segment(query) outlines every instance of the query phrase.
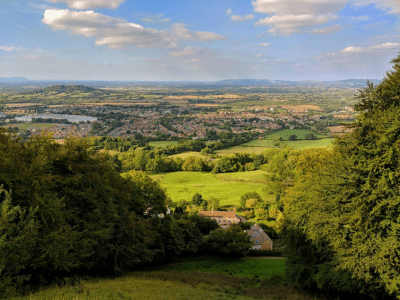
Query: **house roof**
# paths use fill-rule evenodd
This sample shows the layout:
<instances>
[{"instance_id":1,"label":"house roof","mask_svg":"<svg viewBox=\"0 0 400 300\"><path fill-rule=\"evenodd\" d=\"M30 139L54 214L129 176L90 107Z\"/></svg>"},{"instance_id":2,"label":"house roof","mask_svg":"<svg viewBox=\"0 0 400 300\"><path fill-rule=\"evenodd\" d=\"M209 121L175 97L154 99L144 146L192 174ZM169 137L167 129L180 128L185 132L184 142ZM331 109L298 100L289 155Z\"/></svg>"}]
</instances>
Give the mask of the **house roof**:
<instances>
[{"instance_id":1,"label":"house roof","mask_svg":"<svg viewBox=\"0 0 400 300\"><path fill-rule=\"evenodd\" d=\"M215 217L232 218L237 218L236 215L235 211L199 211L199 216L206 217Z\"/></svg>"},{"instance_id":2,"label":"house roof","mask_svg":"<svg viewBox=\"0 0 400 300\"><path fill-rule=\"evenodd\" d=\"M251 238L255 246L256 245L260 245L264 243L266 241L272 241L270 237L265 233L259 225L256 224L252 226L250 230L245 230L247 233Z\"/></svg>"}]
</instances>

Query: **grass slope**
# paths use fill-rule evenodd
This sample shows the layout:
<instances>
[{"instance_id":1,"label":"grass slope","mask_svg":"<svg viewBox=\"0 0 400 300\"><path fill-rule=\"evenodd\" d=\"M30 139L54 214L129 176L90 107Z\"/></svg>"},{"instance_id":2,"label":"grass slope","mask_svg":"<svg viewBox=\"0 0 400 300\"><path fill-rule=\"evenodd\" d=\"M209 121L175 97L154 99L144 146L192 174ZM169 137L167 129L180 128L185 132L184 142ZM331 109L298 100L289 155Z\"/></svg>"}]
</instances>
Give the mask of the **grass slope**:
<instances>
[{"instance_id":1,"label":"grass slope","mask_svg":"<svg viewBox=\"0 0 400 300\"><path fill-rule=\"evenodd\" d=\"M48 289L25 297L15 298L11 298L14 300L103 300L125 299L144 300L164 299L162 300L184 300L189 299L193 300L214 299L219 299L223 300L228 299L246 300L254 298L243 296L226 294L226 293L191 286L181 282L177 282L166 280L148 279L144 278L124 277L123 278L89 281L73 287L55 288Z\"/></svg>"},{"instance_id":2,"label":"grass slope","mask_svg":"<svg viewBox=\"0 0 400 300\"><path fill-rule=\"evenodd\" d=\"M287 129L285 130L279 131L268 135L267 138L270 139L276 140L280 137L281 137L285 140L288 140L289 136L292 135L296 135L298 140L299 138L300 140L304 139L306 134L309 134L314 133L308 130L294 129ZM326 136L316 134L317 138L326 138Z\"/></svg>"},{"instance_id":3,"label":"grass slope","mask_svg":"<svg viewBox=\"0 0 400 300\"><path fill-rule=\"evenodd\" d=\"M213 197L219 199L221 205L237 205L241 195L251 191L255 191L264 196L263 189L265 182L265 171L257 170L259 171L233 173L217 174L198 172L180 172L152 175L150 176L159 181L162 187L166 188L168 194L174 202L178 202L183 199L191 202L192 197L195 193L199 193L206 199Z\"/></svg>"},{"instance_id":4,"label":"grass slope","mask_svg":"<svg viewBox=\"0 0 400 300\"><path fill-rule=\"evenodd\" d=\"M178 143L178 141L151 141L153 142L149 142L149 145L151 149L157 148L158 147L164 147L162 148L172 145L177 145Z\"/></svg>"},{"instance_id":5,"label":"grass slope","mask_svg":"<svg viewBox=\"0 0 400 300\"><path fill-rule=\"evenodd\" d=\"M73 286L48 288L24 297L12 298L12 300L51 300L55 299L78 300L94 300L119 299L152 300L158 299L171 300L189 299L193 300L214 299L226 300L231 299L244 300L257 299L316 300L321 298L307 295L297 290L293 286L285 284L284 278L279 275L284 273L284 260L257 259L253 260L228 260L214 259L201 261L166 265L152 270L128 273L123 277L112 279L91 279L79 283Z\"/></svg>"},{"instance_id":6,"label":"grass slope","mask_svg":"<svg viewBox=\"0 0 400 300\"><path fill-rule=\"evenodd\" d=\"M199 271L217 273L242 277L256 277L262 279L267 279L274 275L279 276L283 276L285 267L285 259L249 259L247 260L223 261L209 261L211 260L188 262L180 263L172 265L166 267L165 270L170 270L190 272Z\"/></svg>"}]
</instances>

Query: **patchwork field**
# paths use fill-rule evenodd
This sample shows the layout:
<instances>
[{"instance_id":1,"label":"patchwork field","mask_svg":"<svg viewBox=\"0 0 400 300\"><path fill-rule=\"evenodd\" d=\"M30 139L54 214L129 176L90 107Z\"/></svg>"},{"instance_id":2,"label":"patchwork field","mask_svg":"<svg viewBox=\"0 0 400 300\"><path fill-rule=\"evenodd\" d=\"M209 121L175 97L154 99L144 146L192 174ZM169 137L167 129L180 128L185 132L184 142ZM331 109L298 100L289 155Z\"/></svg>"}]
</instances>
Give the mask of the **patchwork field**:
<instances>
[{"instance_id":1,"label":"patchwork field","mask_svg":"<svg viewBox=\"0 0 400 300\"><path fill-rule=\"evenodd\" d=\"M151 177L158 181L162 187L166 188L167 195L171 198L173 202L178 202L181 200L191 201L192 197L195 193L199 193L206 199L213 197L220 200L220 205L239 205L240 196L248 192L255 191L265 197L263 190L265 183L265 176L266 172L258 170L251 172L244 172L232 173L216 174L200 172L178 172L162 174L151 175Z\"/></svg>"}]
</instances>

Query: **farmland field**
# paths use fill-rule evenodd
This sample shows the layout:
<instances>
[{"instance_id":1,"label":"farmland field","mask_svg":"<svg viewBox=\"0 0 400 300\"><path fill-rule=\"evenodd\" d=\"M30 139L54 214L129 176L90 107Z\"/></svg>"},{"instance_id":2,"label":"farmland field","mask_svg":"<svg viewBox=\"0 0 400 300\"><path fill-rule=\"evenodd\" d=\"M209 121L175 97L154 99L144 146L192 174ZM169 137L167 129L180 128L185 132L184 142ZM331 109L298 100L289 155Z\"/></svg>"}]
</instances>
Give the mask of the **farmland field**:
<instances>
[{"instance_id":1,"label":"farmland field","mask_svg":"<svg viewBox=\"0 0 400 300\"><path fill-rule=\"evenodd\" d=\"M172 145L176 145L179 143L176 141L152 141L154 142L149 142L149 145L151 148L152 149L159 147L166 147Z\"/></svg>"},{"instance_id":2,"label":"farmland field","mask_svg":"<svg viewBox=\"0 0 400 300\"><path fill-rule=\"evenodd\" d=\"M173 155L170 156L173 157L179 157L183 159L185 159L190 156L201 157L205 157L199 152L186 152L182 153Z\"/></svg>"},{"instance_id":3,"label":"farmland field","mask_svg":"<svg viewBox=\"0 0 400 300\"><path fill-rule=\"evenodd\" d=\"M233 147L220 150L216 151L218 155L223 155L235 153L260 153L264 151L269 148L274 148L277 140L255 140L248 143ZM278 142L283 146L291 147L295 149L299 149L315 147L327 147L331 146L333 139L329 138L324 138L326 139L310 140L284 141Z\"/></svg>"},{"instance_id":4,"label":"farmland field","mask_svg":"<svg viewBox=\"0 0 400 300\"><path fill-rule=\"evenodd\" d=\"M178 202L181 200L191 201L192 197L195 193L199 193L206 199L213 197L220 200L220 205L239 205L240 196L248 192L255 191L264 196L263 188L265 184L265 176L266 172L259 170L257 171L232 173L216 174L201 172L179 172L151 175L152 178L159 181L161 186L166 188L167 195L171 198L173 202Z\"/></svg>"},{"instance_id":5,"label":"farmland field","mask_svg":"<svg viewBox=\"0 0 400 300\"><path fill-rule=\"evenodd\" d=\"M296 135L297 137L297 139L302 140L304 139L306 134L311 134L312 132L307 130L293 129L288 129L280 131L268 135L267 138L270 139L275 140L281 137L285 140L288 140L290 135ZM319 138L326 138L326 136L322 135L316 135L318 139Z\"/></svg>"}]
</instances>

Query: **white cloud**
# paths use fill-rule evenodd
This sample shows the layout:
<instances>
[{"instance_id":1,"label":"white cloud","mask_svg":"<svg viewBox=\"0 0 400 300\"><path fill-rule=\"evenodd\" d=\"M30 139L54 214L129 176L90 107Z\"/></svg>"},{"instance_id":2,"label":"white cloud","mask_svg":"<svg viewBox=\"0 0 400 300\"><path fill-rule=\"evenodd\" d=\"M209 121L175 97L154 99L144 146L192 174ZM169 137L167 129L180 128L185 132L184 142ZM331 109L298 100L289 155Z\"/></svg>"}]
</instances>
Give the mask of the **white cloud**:
<instances>
[{"instance_id":1,"label":"white cloud","mask_svg":"<svg viewBox=\"0 0 400 300\"><path fill-rule=\"evenodd\" d=\"M355 3L357 5L364 5L375 4L376 7L389 13L390 14L400 14L400 1L398 0L356 0Z\"/></svg>"},{"instance_id":2,"label":"white cloud","mask_svg":"<svg viewBox=\"0 0 400 300\"><path fill-rule=\"evenodd\" d=\"M148 23L152 23L155 21L153 19L149 18L141 18L142 21Z\"/></svg>"},{"instance_id":3,"label":"white cloud","mask_svg":"<svg viewBox=\"0 0 400 300\"><path fill-rule=\"evenodd\" d=\"M181 23L174 23L176 24L172 24L173 35L178 38L184 40L190 41L205 42L216 40L222 40L226 38L222 36L212 32L206 32L198 31L196 32L188 30L190 29L185 28L185 24Z\"/></svg>"},{"instance_id":4,"label":"white cloud","mask_svg":"<svg viewBox=\"0 0 400 300\"><path fill-rule=\"evenodd\" d=\"M366 47L348 47L342 50L341 49L341 53L362 53L360 52L367 53L376 53L381 51L394 50L400 50L400 43L385 43L383 44Z\"/></svg>"},{"instance_id":5,"label":"white cloud","mask_svg":"<svg viewBox=\"0 0 400 300\"><path fill-rule=\"evenodd\" d=\"M47 0L48 2L55 3L65 3L67 4L69 8L80 9L86 9L105 8L117 9L122 3L126 1L127 0Z\"/></svg>"},{"instance_id":6,"label":"white cloud","mask_svg":"<svg viewBox=\"0 0 400 300\"><path fill-rule=\"evenodd\" d=\"M327 14L341 10L350 0L257 0L252 2L255 12L268 14L289 15L322 15Z\"/></svg>"},{"instance_id":7,"label":"white cloud","mask_svg":"<svg viewBox=\"0 0 400 300\"><path fill-rule=\"evenodd\" d=\"M367 15L364 16L352 17L351 20L357 22L363 21L367 21L370 20L370 17Z\"/></svg>"},{"instance_id":8,"label":"white cloud","mask_svg":"<svg viewBox=\"0 0 400 300\"><path fill-rule=\"evenodd\" d=\"M15 47L11 46L0 46L0 50L8 52L17 51L17 49Z\"/></svg>"},{"instance_id":9,"label":"white cloud","mask_svg":"<svg viewBox=\"0 0 400 300\"><path fill-rule=\"evenodd\" d=\"M200 49L195 47L189 46L187 48L186 46L183 50L179 51L170 52L169 54L170 56L179 57L195 55L195 54L199 53L199 51Z\"/></svg>"},{"instance_id":10,"label":"white cloud","mask_svg":"<svg viewBox=\"0 0 400 300\"><path fill-rule=\"evenodd\" d=\"M229 8L226 12L227 15L232 14L232 9Z\"/></svg>"},{"instance_id":11,"label":"white cloud","mask_svg":"<svg viewBox=\"0 0 400 300\"><path fill-rule=\"evenodd\" d=\"M161 14L162 15L158 15L153 18L145 17L141 18L141 21L148 23L163 23L170 22L170 18L165 18L161 19L159 18L163 15Z\"/></svg>"},{"instance_id":12,"label":"white cloud","mask_svg":"<svg viewBox=\"0 0 400 300\"><path fill-rule=\"evenodd\" d=\"M386 54L394 53L399 51L400 47L400 43L392 43L389 42L381 44L365 47L358 47L350 46L343 49L337 52L326 53L316 57L316 59L337 58L354 58L358 60L364 60L368 57L378 57L376 56L382 57ZM361 52L364 55L360 56Z\"/></svg>"},{"instance_id":13,"label":"white cloud","mask_svg":"<svg viewBox=\"0 0 400 300\"><path fill-rule=\"evenodd\" d=\"M129 48L133 46L140 47L160 47L173 48L178 46L180 41L191 41L204 42L223 39L226 37L210 32L193 32L186 28L184 24L173 24L170 29L158 30L150 28L146 28L138 24L130 23L123 19L110 17L93 11L76 11L49 9L45 11L42 21L54 30L63 30L74 35L80 35L86 37L94 37L96 45L104 45L110 48Z\"/></svg>"},{"instance_id":14,"label":"white cloud","mask_svg":"<svg viewBox=\"0 0 400 300\"><path fill-rule=\"evenodd\" d=\"M273 27L267 31L273 35L284 35L288 36L293 34L300 33L303 29L325 24L338 18L338 17L335 13L343 8L350 0L254 0L252 4L255 12L267 14L267 18L261 19L254 24L257 26L268 26Z\"/></svg>"},{"instance_id":15,"label":"white cloud","mask_svg":"<svg viewBox=\"0 0 400 300\"><path fill-rule=\"evenodd\" d=\"M249 20L254 18L254 16L255 15L249 14L245 16L236 15L232 15L231 18L234 21L242 21Z\"/></svg>"},{"instance_id":16,"label":"white cloud","mask_svg":"<svg viewBox=\"0 0 400 300\"><path fill-rule=\"evenodd\" d=\"M262 43L257 46L261 47L268 47L273 46L269 43Z\"/></svg>"},{"instance_id":17,"label":"white cloud","mask_svg":"<svg viewBox=\"0 0 400 300\"><path fill-rule=\"evenodd\" d=\"M262 19L255 23L256 26L267 25L274 26L268 32L274 35L279 35L277 34L285 35L289 35L299 33L301 29L323 24L328 23L326 22L337 20L338 16L332 14L316 16L310 14L304 15L295 15L291 14L289 15L276 15Z\"/></svg>"},{"instance_id":18,"label":"white cloud","mask_svg":"<svg viewBox=\"0 0 400 300\"><path fill-rule=\"evenodd\" d=\"M338 24L336 24L334 25L329 27L317 29L313 29L312 32L312 33L317 35L328 34L334 33L338 31L342 28L342 26Z\"/></svg>"}]
</instances>

